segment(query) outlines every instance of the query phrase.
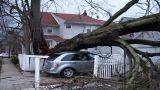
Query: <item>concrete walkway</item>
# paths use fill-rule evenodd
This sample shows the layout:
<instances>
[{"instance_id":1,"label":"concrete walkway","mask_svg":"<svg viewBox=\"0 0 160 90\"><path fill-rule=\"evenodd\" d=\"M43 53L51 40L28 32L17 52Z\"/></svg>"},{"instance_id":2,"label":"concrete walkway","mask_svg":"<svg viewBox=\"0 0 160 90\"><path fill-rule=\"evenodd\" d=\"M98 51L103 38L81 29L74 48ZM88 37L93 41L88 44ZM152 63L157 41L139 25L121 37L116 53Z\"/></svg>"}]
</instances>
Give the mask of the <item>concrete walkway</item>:
<instances>
[{"instance_id":1,"label":"concrete walkway","mask_svg":"<svg viewBox=\"0 0 160 90\"><path fill-rule=\"evenodd\" d=\"M30 83L25 76L23 76L13 64L6 58L4 58L3 61L2 67L0 75L0 90L20 90L28 88L33 88L33 83Z\"/></svg>"}]
</instances>

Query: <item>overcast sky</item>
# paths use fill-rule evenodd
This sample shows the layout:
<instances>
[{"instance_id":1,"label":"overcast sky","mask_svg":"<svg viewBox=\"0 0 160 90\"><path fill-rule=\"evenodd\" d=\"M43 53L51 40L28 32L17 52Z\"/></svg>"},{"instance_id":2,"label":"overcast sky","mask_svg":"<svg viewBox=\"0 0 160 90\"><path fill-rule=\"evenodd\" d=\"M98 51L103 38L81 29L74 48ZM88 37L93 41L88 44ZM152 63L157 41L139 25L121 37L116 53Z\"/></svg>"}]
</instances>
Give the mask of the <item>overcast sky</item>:
<instances>
[{"instance_id":1,"label":"overcast sky","mask_svg":"<svg viewBox=\"0 0 160 90\"><path fill-rule=\"evenodd\" d=\"M98 13L93 10L93 8L91 11L89 6L85 1L86 0L55 0L57 4L49 2L47 5L49 6L44 5L46 1L49 1L47 0L43 0L42 3L43 7L44 6L46 7L42 9L44 10L42 11L51 12L68 13L78 14L82 14L84 10L88 10L87 11L90 16L96 17L98 15L100 19L107 20L108 18L107 14L103 13L102 15L102 13ZM113 14L119 10L121 8L128 2L131 0L92 0L92 1L97 3L104 9L109 11ZM127 11L127 12L120 16L117 20L119 20L122 16L129 17L134 17L134 18L144 15L144 11L143 11L139 8L136 6L134 6ZM88 11L90 11L94 12L94 14L92 14ZM55 6L56 4L56 8Z\"/></svg>"}]
</instances>

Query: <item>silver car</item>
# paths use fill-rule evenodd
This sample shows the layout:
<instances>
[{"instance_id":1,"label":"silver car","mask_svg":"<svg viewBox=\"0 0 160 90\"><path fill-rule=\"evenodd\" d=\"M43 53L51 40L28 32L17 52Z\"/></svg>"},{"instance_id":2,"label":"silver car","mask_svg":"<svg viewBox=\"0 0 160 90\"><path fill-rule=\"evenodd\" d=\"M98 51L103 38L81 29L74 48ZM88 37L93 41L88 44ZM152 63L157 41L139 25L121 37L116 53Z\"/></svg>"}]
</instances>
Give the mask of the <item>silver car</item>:
<instances>
[{"instance_id":1,"label":"silver car","mask_svg":"<svg viewBox=\"0 0 160 90\"><path fill-rule=\"evenodd\" d=\"M61 53L56 53L50 56L45 62L44 67L44 71L51 74L58 74L64 77L73 77L76 73L80 73L93 72L94 63L94 59L90 53L86 52L63 52Z\"/></svg>"}]
</instances>

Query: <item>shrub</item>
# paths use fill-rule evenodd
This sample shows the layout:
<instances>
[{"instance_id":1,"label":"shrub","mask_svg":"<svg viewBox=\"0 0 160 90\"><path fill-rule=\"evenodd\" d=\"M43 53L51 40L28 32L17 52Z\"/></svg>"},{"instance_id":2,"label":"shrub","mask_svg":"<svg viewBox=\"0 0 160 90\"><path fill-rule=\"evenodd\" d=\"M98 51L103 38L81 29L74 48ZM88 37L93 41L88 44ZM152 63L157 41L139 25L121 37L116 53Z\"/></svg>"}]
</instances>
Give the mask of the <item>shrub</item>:
<instances>
[{"instance_id":1,"label":"shrub","mask_svg":"<svg viewBox=\"0 0 160 90\"><path fill-rule=\"evenodd\" d=\"M0 56L0 74L1 72L2 62L2 58Z\"/></svg>"},{"instance_id":2,"label":"shrub","mask_svg":"<svg viewBox=\"0 0 160 90\"><path fill-rule=\"evenodd\" d=\"M16 65L19 64L18 57L14 56L13 55L10 59L12 63Z\"/></svg>"}]
</instances>

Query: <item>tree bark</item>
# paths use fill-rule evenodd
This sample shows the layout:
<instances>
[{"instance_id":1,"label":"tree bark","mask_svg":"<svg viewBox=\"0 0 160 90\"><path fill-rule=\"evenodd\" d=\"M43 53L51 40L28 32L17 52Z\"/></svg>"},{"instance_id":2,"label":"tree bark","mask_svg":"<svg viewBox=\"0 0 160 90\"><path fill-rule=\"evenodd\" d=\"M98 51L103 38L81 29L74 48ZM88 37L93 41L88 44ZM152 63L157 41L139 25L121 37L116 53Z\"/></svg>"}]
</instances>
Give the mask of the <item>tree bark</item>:
<instances>
[{"instance_id":1,"label":"tree bark","mask_svg":"<svg viewBox=\"0 0 160 90\"><path fill-rule=\"evenodd\" d=\"M47 54L48 52L48 47L43 35L43 32L41 26L40 10L40 0L31 0L31 10L30 14L31 20L30 18L31 22L31 35L33 47L34 54Z\"/></svg>"}]
</instances>

